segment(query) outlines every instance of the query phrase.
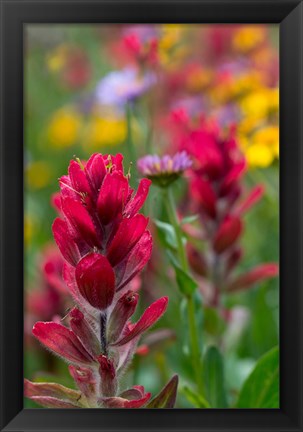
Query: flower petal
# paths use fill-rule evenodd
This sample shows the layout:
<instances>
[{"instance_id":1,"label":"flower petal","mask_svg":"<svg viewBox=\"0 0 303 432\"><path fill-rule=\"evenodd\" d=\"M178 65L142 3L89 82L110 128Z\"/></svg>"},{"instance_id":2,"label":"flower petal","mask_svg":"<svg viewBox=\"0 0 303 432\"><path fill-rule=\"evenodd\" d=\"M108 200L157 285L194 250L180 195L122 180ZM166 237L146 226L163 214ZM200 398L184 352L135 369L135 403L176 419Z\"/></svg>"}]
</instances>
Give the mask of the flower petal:
<instances>
[{"instance_id":1,"label":"flower petal","mask_svg":"<svg viewBox=\"0 0 303 432\"><path fill-rule=\"evenodd\" d=\"M85 173L81 167L80 167L79 163L73 160L70 163L68 170L69 175L73 189L80 193L91 195L91 190L87 179Z\"/></svg>"},{"instance_id":2,"label":"flower petal","mask_svg":"<svg viewBox=\"0 0 303 432\"><path fill-rule=\"evenodd\" d=\"M103 156L100 154L94 153L89 159L85 167L85 171L87 175L90 186L93 192L95 197L97 197L103 181L104 177L106 173L106 169Z\"/></svg>"},{"instance_id":3,"label":"flower petal","mask_svg":"<svg viewBox=\"0 0 303 432\"><path fill-rule=\"evenodd\" d=\"M74 390L57 383L43 383L41 382L35 383L25 379L24 382L24 393L25 397L31 398L34 396L47 396L60 399L63 399L70 402L77 403L81 395L79 391Z\"/></svg>"},{"instance_id":4,"label":"flower petal","mask_svg":"<svg viewBox=\"0 0 303 432\"><path fill-rule=\"evenodd\" d=\"M63 268L63 273L62 271L63 278L67 286L73 297L79 305L82 299L82 298L78 289L75 277L75 267L70 265L71 264L64 263Z\"/></svg>"},{"instance_id":5,"label":"flower petal","mask_svg":"<svg viewBox=\"0 0 303 432\"><path fill-rule=\"evenodd\" d=\"M34 396L30 398L32 400L38 404L46 408L61 408L65 409L78 408L82 408L83 406L78 403L73 403L56 398L47 396Z\"/></svg>"},{"instance_id":6,"label":"flower petal","mask_svg":"<svg viewBox=\"0 0 303 432\"><path fill-rule=\"evenodd\" d=\"M117 265L131 250L140 239L145 231L146 227L148 223L148 219L144 216L139 213L132 218L123 219L119 226L117 231L108 249L107 254L108 259L113 266Z\"/></svg>"},{"instance_id":7,"label":"flower petal","mask_svg":"<svg viewBox=\"0 0 303 432\"><path fill-rule=\"evenodd\" d=\"M234 292L238 292L246 289L263 280L277 276L279 272L279 266L275 263L265 263L267 264L262 264L243 274L237 277L227 285L226 292L230 293Z\"/></svg>"},{"instance_id":8,"label":"flower petal","mask_svg":"<svg viewBox=\"0 0 303 432\"><path fill-rule=\"evenodd\" d=\"M219 228L216 234L214 241L214 249L218 254L222 253L232 245L234 244L239 237L242 231L242 223L240 219L236 216L228 216L222 223Z\"/></svg>"},{"instance_id":9,"label":"flower petal","mask_svg":"<svg viewBox=\"0 0 303 432\"><path fill-rule=\"evenodd\" d=\"M78 367L71 365L69 365L69 370L70 374L73 378L77 385L80 391L85 395L88 400L96 393L96 380L91 369L87 368Z\"/></svg>"},{"instance_id":10,"label":"flower petal","mask_svg":"<svg viewBox=\"0 0 303 432\"><path fill-rule=\"evenodd\" d=\"M68 227L66 222L59 218L56 218L52 226L53 235L62 255L71 265L75 266L80 259L80 255L79 250L76 244L70 235L68 231Z\"/></svg>"},{"instance_id":11,"label":"flower petal","mask_svg":"<svg viewBox=\"0 0 303 432\"><path fill-rule=\"evenodd\" d=\"M100 241L97 237L96 231L90 215L83 204L78 201L69 198L65 198L62 203L62 209L65 216L76 238L79 238L85 242L91 247L100 246Z\"/></svg>"},{"instance_id":12,"label":"flower petal","mask_svg":"<svg viewBox=\"0 0 303 432\"><path fill-rule=\"evenodd\" d=\"M87 255L78 263L75 274L77 283L80 293L88 302L92 306L100 310L104 310L112 303L115 292L115 274L107 258L100 254L96 253L92 253Z\"/></svg>"},{"instance_id":13,"label":"flower petal","mask_svg":"<svg viewBox=\"0 0 303 432\"><path fill-rule=\"evenodd\" d=\"M97 208L99 217L103 224L106 225L114 220L118 217L122 217L122 212L127 201L129 193L129 186L128 179L124 176L122 172L118 171L114 171L113 173L110 172L106 174L98 197L97 204Z\"/></svg>"},{"instance_id":14,"label":"flower petal","mask_svg":"<svg viewBox=\"0 0 303 432\"><path fill-rule=\"evenodd\" d=\"M129 290L118 299L112 312L111 312L108 324L108 342L110 343L114 342L119 338L122 333L125 326L129 318L134 314L138 301L138 294L130 290Z\"/></svg>"},{"instance_id":15,"label":"flower petal","mask_svg":"<svg viewBox=\"0 0 303 432\"><path fill-rule=\"evenodd\" d=\"M239 180L244 173L246 169L246 162L244 158L243 160L233 166L232 168L225 178L221 185L219 193L220 196L225 196L230 190L233 184Z\"/></svg>"},{"instance_id":16,"label":"flower petal","mask_svg":"<svg viewBox=\"0 0 303 432\"><path fill-rule=\"evenodd\" d=\"M136 195L129 201L125 208L124 212L126 216L132 217L140 210L144 203L147 197L151 183L152 183L151 180L145 178L140 181Z\"/></svg>"},{"instance_id":17,"label":"flower petal","mask_svg":"<svg viewBox=\"0 0 303 432\"><path fill-rule=\"evenodd\" d=\"M95 333L85 318L83 313L75 306L69 313L70 318L70 326L72 330L75 334L80 340L83 345L92 356L95 357L100 354L101 350L100 343Z\"/></svg>"},{"instance_id":18,"label":"flower petal","mask_svg":"<svg viewBox=\"0 0 303 432\"><path fill-rule=\"evenodd\" d=\"M238 215L242 215L245 213L255 204L261 199L264 193L264 186L262 185L257 185L252 189L247 197L239 206L236 211Z\"/></svg>"},{"instance_id":19,"label":"flower petal","mask_svg":"<svg viewBox=\"0 0 303 432\"><path fill-rule=\"evenodd\" d=\"M116 172L117 171L121 171L123 174L123 155L119 153L115 156L112 155L110 156L112 165Z\"/></svg>"},{"instance_id":20,"label":"flower petal","mask_svg":"<svg viewBox=\"0 0 303 432\"><path fill-rule=\"evenodd\" d=\"M133 339L140 335L157 322L164 313L167 307L168 301L168 297L162 297L150 305L145 311L139 320L127 334L118 341L111 346L120 346L124 345Z\"/></svg>"},{"instance_id":21,"label":"flower petal","mask_svg":"<svg viewBox=\"0 0 303 432\"><path fill-rule=\"evenodd\" d=\"M199 177L194 180L191 187L193 195L204 210L210 218L216 218L216 201L217 199L214 191L210 183Z\"/></svg>"},{"instance_id":22,"label":"flower petal","mask_svg":"<svg viewBox=\"0 0 303 432\"><path fill-rule=\"evenodd\" d=\"M138 388L135 386L130 389L128 389L122 392L119 396L119 397L130 400L136 400L140 399L143 395L141 388Z\"/></svg>"},{"instance_id":23,"label":"flower petal","mask_svg":"<svg viewBox=\"0 0 303 432\"><path fill-rule=\"evenodd\" d=\"M74 333L62 325L54 322L37 322L34 326L32 331L35 337L47 348L68 361L77 364L91 364L93 360L92 356L87 351Z\"/></svg>"},{"instance_id":24,"label":"flower petal","mask_svg":"<svg viewBox=\"0 0 303 432\"><path fill-rule=\"evenodd\" d=\"M129 400L119 397L102 398L100 401L105 408L140 408L144 406L147 403L151 396L151 393L146 393L144 396L139 399L135 399Z\"/></svg>"},{"instance_id":25,"label":"flower petal","mask_svg":"<svg viewBox=\"0 0 303 432\"><path fill-rule=\"evenodd\" d=\"M124 287L141 271L149 260L151 256L152 250L152 237L149 231L145 231L141 238L128 255L114 268L116 279L117 291L121 290Z\"/></svg>"}]
</instances>

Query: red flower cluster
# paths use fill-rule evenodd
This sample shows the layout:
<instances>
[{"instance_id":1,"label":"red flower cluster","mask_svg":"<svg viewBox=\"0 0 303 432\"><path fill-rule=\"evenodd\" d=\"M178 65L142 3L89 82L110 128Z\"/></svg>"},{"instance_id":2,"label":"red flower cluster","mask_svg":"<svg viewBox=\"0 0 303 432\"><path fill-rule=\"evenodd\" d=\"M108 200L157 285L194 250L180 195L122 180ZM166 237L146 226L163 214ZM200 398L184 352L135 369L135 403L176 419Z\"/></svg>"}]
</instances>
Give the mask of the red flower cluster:
<instances>
[{"instance_id":1,"label":"red flower cluster","mask_svg":"<svg viewBox=\"0 0 303 432\"><path fill-rule=\"evenodd\" d=\"M129 178L123 174L122 155L114 156L95 154L85 163L71 161L67 175L60 178L60 208L63 218L57 218L53 225L54 238L65 260L63 276L78 306L73 308L69 314L70 328L54 322L37 322L33 329L33 334L47 348L70 363L69 369L82 395L76 399L71 396L69 388L54 396L37 384L26 382L26 395L44 406L60 407L64 406L115 407L138 408L146 404L151 395L139 386L119 394L119 378L129 363L134 353L141 334L152 326L165 312L168 301L167 297L160 298L147 308L137 323L133 324L129 321L137 306L138 294L128 289L127 285L142 269L150 258L152 246L152 239L147 227L148 219L138 212L144 203L150 186L150 181L146 179L141 180L136 195L129 185ZM58 385L54 384L57 393Z\"/></svg>"},{"instance_id":2,"label":"red flower cluster","mask_svg":"<svg viewBox=\"0 0 303 432\"><path fill-rule=\"evenodd\" d=\"M41 259L39 266L42 275L41 280L35 282L39 287L39 289L33 289L27 294L26 301L26 308L29 313L27 317L31 320L34 316L36 320L38 319L49 320L62 313L66 307L65 301L68 294L68 290L66 285L62 279L63 260L58 250L52 245L48 246L43 250Z\"/></svg>"},{"instance_id":3,"label":"red flower cluster","mask_svg":"<svg viewBox=\"0 0 303 432\"><path fill-rule=\"evenodd\" d=\"M278 266L273 263L263 264L243 275L234 277L233 272L243 255L243 249L238 245L244 227L243 216L263 195L263 185L257 185L245 196L241 181L246 169L246 161L240 151L232 130L224 137L215 123L208 124L203 120L198 127L194 128L188 126L182 130L179 129L179 142L180 148L186 150L194 159L190 187L190 192L194 202L194 206L200 217L204 231L204 237L210 246L206 255L189 245L189 259L194 271L206 280L200 284L206 299L212 306L218 305L221 292L234 292L245 289L266 278L275 276L278 272Z\"/></svg>"},{"instance_id":4,"label":"red flower cluster","mask_svg":"<svg viewBox=\"0 0 303 432\"><path fill-rule=\"evenodd\" d=\"M63 256L68 263L65 267L64 276L68 286L72 286L72 292L78 302L80 293L86 304L102 311L106 309L112 304L115 294L125 287L144 266L150 258L152 247L152 239L150 233L147 229L148 219L144 216L138 213L147 196L150 184L149 179L142 179L135 195L129 185L129 178L123 174L122 155L112 156L103 156L99 154L94 154L82 169L79 162L71 161L68 174L60 179L61 197L61 211L64 219L57 218L53 225L54 238ZM76 284L78 290L73 289Z\"/></svg>"}]
</instances>

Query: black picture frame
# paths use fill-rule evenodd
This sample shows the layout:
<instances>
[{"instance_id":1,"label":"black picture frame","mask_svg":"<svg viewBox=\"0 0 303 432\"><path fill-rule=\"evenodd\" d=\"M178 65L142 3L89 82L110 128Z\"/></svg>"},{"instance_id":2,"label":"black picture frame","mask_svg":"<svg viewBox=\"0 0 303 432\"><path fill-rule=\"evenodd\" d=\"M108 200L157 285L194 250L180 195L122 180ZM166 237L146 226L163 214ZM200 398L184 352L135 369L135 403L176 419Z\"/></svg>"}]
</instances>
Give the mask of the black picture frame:
<instances>
[{"instance_id":1,"label":"black picture frame","mask_svg":"<svg viewBox=\"0 0 303 432\"><path fill-rule=\"evenodd\" d=\"M303 84L303 0L228 0L104 1L66 0L62 1L0 0L1 12L1 209L1 294L0 305L1 337L0 356L1 360L0 407L1 431L148 431L226 431L303 431L302 334L303 325L302 230L303 223L302 196L303 144L302 140L303 102L302 94ZM281 392L280 409L220 410L177 409L173 410L105 410L23 409L23 140L23 26L27 23L98 23L278 23L280 27L280 254L280 298Z\"/></svg>"}]
</instances>

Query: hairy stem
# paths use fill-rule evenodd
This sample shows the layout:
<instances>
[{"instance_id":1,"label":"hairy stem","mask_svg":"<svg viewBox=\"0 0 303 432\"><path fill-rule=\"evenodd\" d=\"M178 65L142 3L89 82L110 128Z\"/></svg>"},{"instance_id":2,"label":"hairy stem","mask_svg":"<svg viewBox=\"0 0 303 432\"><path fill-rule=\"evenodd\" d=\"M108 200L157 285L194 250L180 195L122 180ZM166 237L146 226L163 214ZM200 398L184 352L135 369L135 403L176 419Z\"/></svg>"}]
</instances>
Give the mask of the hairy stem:
<instances>
[{"instance_id":1,"label":"hairy stem","mask_svg":"<svg viewBox=\"0 0 303 432\"><path fill-rule=\"evenodd\" d=\"M103 354L107 356L108 355L107 342L106 332L107 328L107 314L106 312L102 312L100 315L100 341L102 354Z\"/></svg>"}]
</instances>

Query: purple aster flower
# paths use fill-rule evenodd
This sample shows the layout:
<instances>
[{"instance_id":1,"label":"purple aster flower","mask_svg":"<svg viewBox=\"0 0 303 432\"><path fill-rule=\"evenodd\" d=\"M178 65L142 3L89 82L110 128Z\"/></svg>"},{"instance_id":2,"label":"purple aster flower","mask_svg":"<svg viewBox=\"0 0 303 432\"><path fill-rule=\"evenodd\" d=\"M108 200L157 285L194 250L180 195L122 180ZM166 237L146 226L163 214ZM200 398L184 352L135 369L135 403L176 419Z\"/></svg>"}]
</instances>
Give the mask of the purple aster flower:
<instances>
[{"instance_id":1,"label":"purple aster flower","mask_svg":"<svg viewBox=\"0 0 303 432\"><path fill-rule=\"evenodd\" d=\"M166 187L171 183L176 180L182 175L184 171L192 165L192 161L186 152L182 150L182 152L177 153L173 156L165 155L162 158L157 155L147 155L139 159L137 163L137 167L140 173L145 176L149 178L158 185L162 187Z\"/></svg>"},{"instance_id":2,"label":"purple aster flower","mask_svg":"<svg viewBox=\"0 0 303 432\"><path fill-rule=\"evenodd\" d=\"M126 68L122 70L111 72L102 79L98 84L95 92L97 103L101 105L113 105L119 108L123 108L126 103L131 102L149 90L156 82L156 77L154 73L150 72L140 75L136 69L132 68Z\"/></svg>"}]
</instances>

